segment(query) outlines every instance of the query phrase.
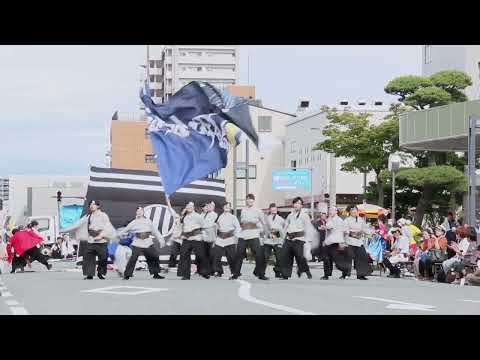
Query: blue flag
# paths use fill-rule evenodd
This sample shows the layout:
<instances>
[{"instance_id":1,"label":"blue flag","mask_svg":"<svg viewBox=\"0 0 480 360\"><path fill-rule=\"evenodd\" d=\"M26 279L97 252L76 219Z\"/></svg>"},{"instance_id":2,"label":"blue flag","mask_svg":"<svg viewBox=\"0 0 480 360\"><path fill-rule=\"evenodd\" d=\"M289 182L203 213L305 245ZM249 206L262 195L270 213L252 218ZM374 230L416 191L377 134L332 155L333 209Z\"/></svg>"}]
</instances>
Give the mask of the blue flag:
<instances>
[{"instance_id":1,"label":"blue flag","mask_svg":"<svg viewBox=\"0 0 480 360\"><path fill-rule=\"evenodd\" d=\"M145 106L149 121L149 131L160 175L166 195L170 196L177 190L192 182L203 178L225 167L227 163L227 155L229 144L227 137L226 127L227 123L233 123L247 135L258 147L258 137L251 121L247 102L226 92L222 92L207 83L191 82L174 94L166 104L155 104L152 99L147 84L142 91L140 97Z\"/></svg>"}]
</instances>

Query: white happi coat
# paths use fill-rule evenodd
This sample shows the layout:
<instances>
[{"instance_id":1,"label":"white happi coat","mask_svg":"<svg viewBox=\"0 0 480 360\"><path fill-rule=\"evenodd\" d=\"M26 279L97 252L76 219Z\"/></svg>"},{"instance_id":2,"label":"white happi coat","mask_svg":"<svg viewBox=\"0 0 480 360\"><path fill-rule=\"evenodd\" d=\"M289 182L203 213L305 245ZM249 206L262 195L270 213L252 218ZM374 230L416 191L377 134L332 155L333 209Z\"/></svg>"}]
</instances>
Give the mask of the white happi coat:
<instances>
[{"instance_id":1,"label":"white happi coat","mask_svg":"<svg viewBox=\"0 0 480 360\"><path fill-rule=\"evenodd\" d=\"M327 220L326 225L327 232L325 241L325 245L331 245L336 243L341 244L345 244L345 232L346 227L344 222L338 215L332 218L330 216Z\"/></svg>"},{"instance_id":2,"label":"white happi coat","mask_svg":"<svg viewBox=\"0 0 480 360\"><path fill-rule=\"evenodd\" d=\"M346 243L351 246L360 247L364 244L364 240L369 233L370 233L370 229L368 227L364 218L358 216L356 217L348 216L344 221L346 230L349 232L359 232L362 234L359 239L352 237L347 233L346 236Z\"/></svg>"},{"instance_id":3,"label":"white happi coat","mask_svg":"<svg viewBox=\"0 0 480 360\"><path fill-rule=\"evenodd\" d=\"M223 247L236 244L236 239L241 233L241 229L240 224L237 218L233 214L229 213L222 213L217 220L216 227L220 232L225 233L229 232L233 230L234 231L234 235L230 237L224 239L216 236L215 246Z\"/></svg>"},{"instance_id":4,"label":"white happi coat","mask_svg":"<svg viewBox=\"0 0 480 360\"><path fill-rule=\"evenodd\" d=\"M269 214L266 218L266 226L268 232L265 237L264 244L273 245L281 245L286 235L284 230L285 220L281 216L277 214L273 215L274 214ZM270 234L270 230L275 230L280 232L280 238L273 238Z\"/></svg>"}]
</instances>

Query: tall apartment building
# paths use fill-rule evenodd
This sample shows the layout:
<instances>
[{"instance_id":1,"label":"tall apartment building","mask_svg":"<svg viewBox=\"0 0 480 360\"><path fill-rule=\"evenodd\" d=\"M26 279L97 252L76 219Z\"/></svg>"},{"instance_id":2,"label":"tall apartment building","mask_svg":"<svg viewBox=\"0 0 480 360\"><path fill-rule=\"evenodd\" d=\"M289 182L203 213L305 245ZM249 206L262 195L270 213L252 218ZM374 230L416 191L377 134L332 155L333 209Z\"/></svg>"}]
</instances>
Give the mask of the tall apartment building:
<instances>
[{"instance_id":1,"label":"tall apartment building","mask_svg":"<svg viewBox=\"0 0 480 360\"><path fill-rule=\"evenodd\" d=\"M9 178L0 178L0 194L1 208L8 208L9 196Z\"/></svg>"},{"instance_id":2,"label":"tall apartment building","mask_svg":"<svg viewBox=\"0 0 480 360\"><path fill-rule=\"evenodd\" d=\"M237 83L239 75L239 45L148 45L148 68L147 73L149 77L152 94L154 101L162 103L168 100L175 92L188 83L192 81L204 81L221 88Z\"/></svg>"},{"instance_id":3,"label":"tall apartment building","mask_svg":"<svg viewBox=\"0 0 480 360\"><path fill-rule=\"evenodd\" d=\"M472 79L473 85L467 88L465 92L470 100L480 99L480 45L424 45L422 48L422 75L429 76L436 72L444 70L460 70L466 72Z\"/></svg>"}]
</instances>

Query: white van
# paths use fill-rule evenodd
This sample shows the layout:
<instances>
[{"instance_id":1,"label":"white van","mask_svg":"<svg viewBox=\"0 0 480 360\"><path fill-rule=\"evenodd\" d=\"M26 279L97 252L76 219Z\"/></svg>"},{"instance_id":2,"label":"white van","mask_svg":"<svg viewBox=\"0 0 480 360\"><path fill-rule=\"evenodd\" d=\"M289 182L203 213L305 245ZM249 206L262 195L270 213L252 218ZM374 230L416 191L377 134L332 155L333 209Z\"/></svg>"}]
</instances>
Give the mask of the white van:
<instances>
[{"instance_id":1,"label":"white van","mask_svg":"<svg viewBox=\"0 0 480 360\"><path fill-rule=\"evenodd\" d=\"M27 218L27 224L34 220L38 222L39 226L38 227L38 231L44 239L43 245L50 246L54 244L56 240L60 235L59 227L58 218L57 216L32 216Z\"/></svg>"}]
</instances>

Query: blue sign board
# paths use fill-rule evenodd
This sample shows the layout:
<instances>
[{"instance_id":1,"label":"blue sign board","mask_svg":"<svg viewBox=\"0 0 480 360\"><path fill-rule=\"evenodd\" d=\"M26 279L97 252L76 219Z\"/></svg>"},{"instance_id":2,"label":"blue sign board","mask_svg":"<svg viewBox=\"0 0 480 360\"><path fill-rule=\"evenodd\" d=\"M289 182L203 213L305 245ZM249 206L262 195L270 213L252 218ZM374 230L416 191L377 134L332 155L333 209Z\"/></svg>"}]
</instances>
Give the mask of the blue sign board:
<instances>
[{"instance_id":1,"label":"blue sign board","mask_svg":"<svg viewBox=\"0 0 480 360\"><path fill-rule=\"evenodd\" d=\"M272 186L273 190L310 190L311 184L311 171L307 169L303 169L301 170L277 170L272 172Z\"/></svg>"}]
</instances>

